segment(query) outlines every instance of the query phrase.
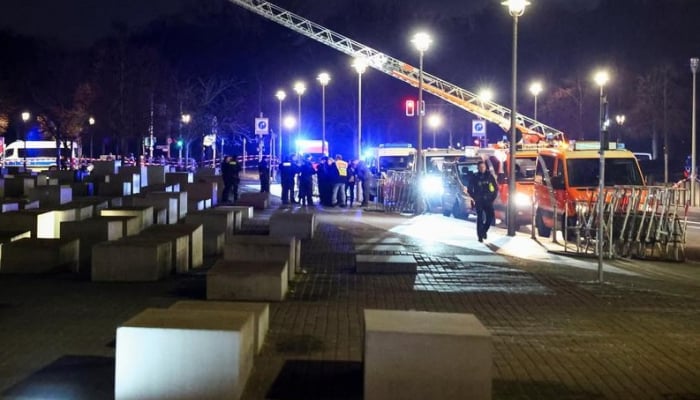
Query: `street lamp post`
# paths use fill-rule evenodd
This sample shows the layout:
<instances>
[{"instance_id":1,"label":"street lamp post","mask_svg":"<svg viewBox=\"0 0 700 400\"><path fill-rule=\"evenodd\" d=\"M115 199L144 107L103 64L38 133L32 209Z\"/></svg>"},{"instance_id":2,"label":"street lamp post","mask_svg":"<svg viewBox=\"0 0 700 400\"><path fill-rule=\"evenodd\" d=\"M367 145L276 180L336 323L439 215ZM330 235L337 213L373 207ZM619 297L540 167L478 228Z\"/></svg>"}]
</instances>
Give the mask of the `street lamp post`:
<instances>
[{"instance_id":1,"label":"street lamp post","mask_svg":"<svg viewBox=\"0 0 700 400\"><path fill-rule=\"evenodd\" d=\"M326 111L325 90L327 86L331 79L329 73L323 72L318 75L317 79L320 83L322 87L322 154L326 155Z\"/></svg>"},{"instance_id":2,"label":"street lamp post","mask_svg":"<svg viewBox=\"0 0 700 400\"><path fill-rule=\"evenodd\" d=\"M352 66L358 74L358 115L357 138L357 145L356 154L358 159L360 159L362 155L361 151L362 147L361 145L362 137L362 74L366 71L368 64L366 58L358 57L353 61Z\"/></svg>"},{"instance_id":3,"label":"street lamp post","mask_svg":"<svg viewBox=\"0 0 700 400\"><path fill-rule=\"evenodd\" d=\"M301 99L306 90L306 86L304 82L298 80L294 85L293 89L298 96L298 104L297 127L297 134L295 139L295 143L300 138L301 132L301 126L302 122L301 113ZM295 153L296 151L296 145L295 148Z\"/></svg>"},{"instance_id":4,"label":"street lamp post","mask_svg":"<svg viewBox=\"0 0 700 400\"><path fill-rule=\"evenodd\" d=\"M700 59L696 58L691 58L690 63L691 70L693 77L692 102L691 143L691 171L690 175L691 179L690 191L691 197L691 206L697 206L696 197L696 181L697 177L696 170L696 116L697 111L696 100L696 77L698 69L700 63Z\"/></svg>"},{"instance_id":5,"label":"street lamp post","mask_svg":"<svg viewBox=\"0 0 700 400\"><path fill-rule=\"evenodd\" d=\"M597 244L598 260L598 280L602 283L604 278L603 274L604 228L604 215L605 195L604 191L605 183L605 158L606 142L605 138L606 134L607 116L607 98L604 91L605 86L609 80L609 74L605 71L600 71L595 74L594 79L596 83L600 88L599 121L599 132L600 148L599 153L600 157L599 170L599 181L597 210L598 214Z\"/></svg>"},{"instance_id":6,"label":"street lamp post","mask_svg":"<svg viewBox=\"0 0 700 400\"><path fill-rule=\"evenodd\" d=\"M27 168L27 127L26 125L30 118L31 118L31 114L26 111L21 113L21 117L24 123L23 145L24 149L23 164L24 171L26 172Z\"/></svg>"},{"instance_id":7,"label":"street lamp post","mask_svg":"<svg viewBox=\"0 0 700 400\"><path fill-rule=\"evenodd\" d=\"M516 226L515 222L516 212L515 207L516 185L515 174L516 176L515 162L517 111L517 65L518 43L518 18L523 15L526 7L531 3L526 0L509 0L502 3L503 5L507 6L510 14L513 18L513 35L512 58L511 114L510 123L510 138L508 192L507 217L507 232L508 236L515 236Z\"/></svg>"},{"instance_id":8,"label":"street lamp post","mask_svg":"<svg viewBox=\"0 0 700 400\"><path fill-rule=\"evenodd\" d=\"M89 117L88 121L90 128L90 159L93 159L93 138L94 134L93 127L95 123L95 118L91 117Z\"/></svg>"},{"instance_id":9,"label":"street lamp post","mask_svg":"<svg viewBox=\"0 0 700 400\"><path fill-rule=\"evenodd\" d=\"M182 165L182 150L184 146L184 142L181 136L178 141L179 151L179 159L178 164ZM181 122L186 126L191 122L191 115L189 114L182 114L181 118ZM189 160L187 160L188 164Z\"/></svg>"},{"instance_id":10,"label":"street lamp post","mask_svg":"<svg viewBox=\"0 0 700 400\"><path fill-rule=\"evenodd\" d=\"M616 115L615 118L615 120L621 131L626 121L626 116L624 115ZM618 131L618 133L616 136L616 141L619 141L621 138L620 131Z\"/></svg>"},{"instance_id":11,"label":"street lamp post","mask_svg":"<svg viewBox=\"0 0 700 400\"><path fill-rule=\"evenodd\" d=\"M426 32L420 32L415 34L411 41L419 52L419 75L418 90L419 94L417 107L418 113L418 129L417 152L417 173L422 173L424 169L422 152L423 150L423 119L425 110L423 104L423 70L424 54L429 48L432 43L432 39Z\"/></svg>"},{"instance_id":12,"label":"street lamp post","mask_svg":"<svg viewBox=\"0 0 700 400\"><path fill-rule=\"evenodd\" d=\"M433 137L432 146L433 148L437 148L436 143L436 132L438 128L442 125L442 117L438 114L433 114L428 117L428 124L432 129Z\"/></svg>"},{"instance_id":13,"label":"street lamp post","mask_svg":"<svg viewBox=\"0 0 700 400\"><path fill-rule=\"evenodd\" d=\"M279 150L278 157L281 163L281 158L283 155L283 123L282 108L282 104L286 97L286 92L283 90L278 90L275 95L275 96L279 102L279 118L278 123L279 137L278 142L279 140Z\"/></svg>"},{"instance_id":14,"label":"street lamp post","mask_svg":"<svg viewBox=\"0 0 700 400\"><path fill-rule=\"evenodd\" d=\"M538 98L539 94L543 91L543 86L541 82L537 81L535 81L530 85L529 89L530 93L534 96L534 113L533 118L536 122L538 118Z\"/></svg>"},{"instance_id":15,"label":"street lamp post","mask_svg":"<svg viewBox=\"0 0 700 400\"><path fill-rule=\"evenodd\" d=\"M286 128L288 132L291 132L297 124L297 121L294 116L290 115L287 115L283 120L283 124L284 128ZM296 147L294 147L294 152L296 152ZM291 149L291 145L289 146ZM291 143L291 139L290 142Z\"/></svg>"}]
</instances>

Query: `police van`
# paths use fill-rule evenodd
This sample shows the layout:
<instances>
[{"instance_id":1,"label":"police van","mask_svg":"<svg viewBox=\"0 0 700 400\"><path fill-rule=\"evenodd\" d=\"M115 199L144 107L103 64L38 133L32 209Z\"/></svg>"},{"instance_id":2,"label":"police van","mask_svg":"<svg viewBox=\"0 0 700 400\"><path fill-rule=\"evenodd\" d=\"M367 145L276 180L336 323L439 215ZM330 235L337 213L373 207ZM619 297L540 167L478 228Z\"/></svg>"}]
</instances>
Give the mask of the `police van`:
<instances>
[{"instance_id":1,"label":"police van","mask_svg":"<svg viewBox=\"0 0 700 400\"><path fill-rule=\"evenodd\" d=\"M56 141L26 141L19 140L8 145L5 149L2 155L2 159L4 167L20 167L25 165L25 160L28 169L37 170L44 170L56 168L57 150L57 145ZM61 159L65 160L66 166L70 159L77 160L79 153L79 148L75 142L68 142L68 147L67 149L62 141L61 146Z\"/></svg>"}]
</instances>

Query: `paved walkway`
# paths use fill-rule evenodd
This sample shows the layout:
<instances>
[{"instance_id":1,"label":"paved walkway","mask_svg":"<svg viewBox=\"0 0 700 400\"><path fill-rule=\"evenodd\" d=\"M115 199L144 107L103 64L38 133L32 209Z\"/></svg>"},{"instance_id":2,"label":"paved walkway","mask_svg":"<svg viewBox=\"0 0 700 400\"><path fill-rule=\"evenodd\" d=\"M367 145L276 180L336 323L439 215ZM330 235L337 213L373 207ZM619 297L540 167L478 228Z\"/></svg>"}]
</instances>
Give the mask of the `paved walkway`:
<instances>
[{"instance_id":1,"label":"paved walkway","mask_svg":"<svg viewBox=\"0 0 700 400\"><path fill-rule=\"evenodd\" d=\"M700 399L700 291L697 279L684 281L646 273L641 268L609 265L606 285L595 283L596 272L588 261L548 256L530 242L504 238L499 228L492 231L486 244L476 243L473 223L431 215L413 218L365 212L355 209L317 210L321 224L316 239L303 242L302 263L305 272L293 283L287 301L271 305L271 329L243 399L362 399L362 309L370 308L474 313L494 334L494 399ZM204 276L202 272L149 284L94 284L66 275L42 276L0 276L0 397L9 398L110 399L114 372L114 331L119 324L146 307L165 307L180 299L204 297ZM397 253L414 255L419 263L418 275L359 275L354 272L354 240L377 237L392 238L404 247ZM265 229L264 217L252 222L251 230Z\"/></svg>"}]
</instances>

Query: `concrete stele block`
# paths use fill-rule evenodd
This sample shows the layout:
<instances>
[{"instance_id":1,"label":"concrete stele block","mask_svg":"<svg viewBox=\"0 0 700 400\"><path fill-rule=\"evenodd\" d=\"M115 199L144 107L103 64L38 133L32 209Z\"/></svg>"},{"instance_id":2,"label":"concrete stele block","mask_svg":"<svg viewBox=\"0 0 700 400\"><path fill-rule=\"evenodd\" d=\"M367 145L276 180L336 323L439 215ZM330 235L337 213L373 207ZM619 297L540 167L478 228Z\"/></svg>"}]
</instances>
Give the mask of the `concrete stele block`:
<instances>
[{"instance_id":1,"label":"concrete stele block","mask_svg":"<svg viewBox=\"0 0 700 400\"><path fill-rule=\"evenodd\" d=\"M186 217L188 209L188 196L187 192L169 192L162 191L158 192L150 192L146 193L145 198L162 199L166 198L171 199L176 199L177 203L177 214L175 220L176 222ZM177 223L175 222L169 222L172 223Z\"/></svg>"},{"instance_id":2,"label":"concrete stele block","mask_svg":"<svg viewBox=\"0 0 700 400\"><path fill-rule=\"evenodd\" d=\"M203 267L204 245L203 229L201 225L189 224L176 224L174 225L154 225L143 231L148 233L153 232L157 233L161 232L187 235L188 239L188 255L189 253L188 269L194 269Z\"/></svg>"},{"instance_id":3,"label":"concrete stele block","mask_svg":"<svg viewBox=\"0 0 700 400\"><path fill-rule=\"evenodd\" d=\"M208 271L206 281L207 299L218 300L241 300L264 301L283 301L288 289L288 271L287 262L281 261L256 263L252 262L242 262L218 260L212 268Z\"/></svg>"},{"instance_id":4,"label":"concrete stele block","mask_svg":"<svg viewBox=\"0 0 700 400\"><path fill-rule=\"evenodd\" d=\"M202 197L199 199L207 198L211 198L212 203L211 207L216 206L223 192L224 183L221 175L210 175L208 176L200 176L196 179L198 184L205 184L200 187L202 191ZM212 193L210 197L208 193Z\"/></svg>"},{"instance_id":5,"label":"concrete stele block","mask_svg":"<svg viewBox=\"0 0 700 400\"><path fill-rule=\"evenodd\" d=\"M138 235L142 231L141 226L141 222L139 218L135 216L99 216L95 218L117 221L121 224L122 228L122 236L125 237L129 236Z\"/></svg>"},{"instance_id":6,"label":"concrete stele block","mask_svg":"<svg viewBox=\"0 0 700 400\"><path fill-rule=\"evenodd\" d=\"M205 256L218 256L222 255L226 238L226 234L222 232L218 232L208 231L204 230L204 252Z\"/></svg>"},{"instance_id":7,"label":"concrete stele block","mask_svg":"<svg viewBox=\"0 0 700 400\"><path fill-rule=\"evenodd\" d=\"M287 262L289 267L288 272L290 281L294 281L296 270L296 239L292 237L280 238L258 235L247 235L243 236L233 236L227 239L224 245L224 260L231 261L265 262L282 260Z\"/></svg>"},{"instance_id":8,"label":"concrete stele block","mask_svg":"<svg viewBox=\"0 0 700 400\"><path fill-rule=\"evenodd\" d=\"M229 209L239 211L243 214L242 215L241 218L244 220L248 219L252 219L254 216L254 207L252 206L234 205L220 205L216 208Z\"/></svg>"},{"instance_id":9,"label":"concrete stele block","mask_svg":"<svg viewBox=\"0 0 700 400\"><path fill-rule=\"evenodd\" d=\"M93 246L91 276L92 281L157 281L168 275L171 269L172 261L172 247L170 241L134 241L121 240L110 242L103 242Z\"/></svg>"},{"instance_id":10,"label":"concrete stele block","mask_svg":"<svg viewBox=\"0 0 700 400\"><path fill-rule=\"evenodd\" d=\"M25 274L43 273L61 270L77 271L79 259L79 239L45 239L26 238L8 243L2 244L2 258L0 261L0 273Z\"/></svg>"},{"instance_id":11,"label":"concrete stele block","mask_svg":"<svg viewBox=\"0 0 700 400\"><path fill-rule=\"evenodd\" d=\"M115 400L138 399L239 399L252 370L254 350L254 323L251 313L193 310L187 309L146 309L119 327L116 334Z\"/></svg>"},{"instance_id":12,"label":"concrete stele block","mask_svg":"<svg viewBox=\"0 0 700 400\"><path fill-rule=\"evenodd\" d=\"M136 165L134 166L122 166L119 170L119 174L135 174L139 175L139 182L141 188L145 187L149 185L147 167L145 166L140 166Z\"/></svg>"},{"instance_id":13,"label":"concrete stele block","mask_svg":"<svg viewBox=\"0 0 700 400\"><path fill-rule=\"evenodd\" d=\"M258 210L263 210L268 208L270 203L269 197L269 193L259 193L245 192L240 194L236 205L247 206L251 206Z\"/></svg>"},{"instance_id":14,"label":"concrete stele block","mask_svg":"<svg viewBox=\"0 0 700 400\"><path fill-rule=\"evenodd\" d=\"M413 255L382 255L356 254L356 272L361 274L364 273L400 273L417 274L417 262Z\"/></svg>"},{"instance_id":15,"label":"concrete stele block","mask_svg":"<svg viewBox=\"0 0 700 400\"><path fill-rule=\"evenodd\" d=\"M182 186L182 189L188 193L188 198L194 200L204 200L209 199L213 201L213 204L217 204L218 188L218 184L214 182L201 182L191 183Z\"/></svg>"},{"instance_id":16,"label":"concrete stele block","mask_svg":"<svg viewBox=\"0 0 700 400\"><path fill-rule=\"evenodd\" d=\"M224 233L228 237L234 234L236 227L236 212L234 211L219 213L213 213L208 210L203 211L188 213L185 219L186 223L196 224L200 224L204 226L205 235L207 232L218 233ZM240 224L238 226L240 229Z\"/></svg>"},{"instance_id":17,"label":"concrete stele block","mask_svg":"<svg viewBox=\"0 0 700 400\"><path fill-rule=\"evenodd\" d=\"M171 197L147 197L133 196L128 198L132 206L142 207L147 206L154 206L154 212L159 209L163 209L165 213L164 217L164 221L155 222L161 224L167 224L165 223L174 224L178 222L178 199ZM154 215L154 221L159 221L155 217L157 214Z\"/></svg>"},{"instance_id":18,"label":"concrete stele block","mask_svg":"<svg viewBox=\"0 0 700 400\"><path fill-rule=\"evenodd\" d=\"M490 399L492 382L492 347L490 334L474 315L467 314L380 310L364 310L365 330L364 357L364 400L404 399L409 400L439 399L443 400Z\"/></svg>"},{"instance_id":19,"label":"concrete stele block","mask_svg":"<svg viewBox=\"0 0 700 400\"><path fill-rule=\"evenodd\" d=\"M313 213L285 211L279 211L272 214L270 218L270 236L293 236L302 239L312 239L315 233L317 222Z\"/></svg>"},{"instance_id":20,"label":"concrete stele block","mask_svg":"<svg viewBox=\"0 0 700 400\"><path fill-rule=\"evenodd\" d=\"M129 207L116 207L100 210L100 216L133 216L139 218L141 225L141 230L153 225L154 210L154 206L133 206Z\"/></svg>"},{"instance_id":21,"label":"concrete stele block","mask_svg":"<svg viewBox=\"0 0 700 400\"><path fill-rule=\"evenodd\" d=\"M18 177L6 177L4 180L4 185L5 191L4 195L7 197L19 197L28 196L31 189L35 187L36 185L35 179L32 177L16 176Z\"/></svg>"},{"instance_id":22,"label":"concrete stele block","mask_svg":"<svg viewBox=\"0 0 700 400\"><path fill-rule=\"evenodd\" d=\"M185 188L188 183L194 183L194 177L193 173L189 172L173 172L165 174L165 184L180 184L182 188ZM186 191L188 189L183 189Z\"/></svg>"},{"instance_id":23,"label":"concrete stele block","mask_svg":"<svg viewBox=\"0 0 700 400\"><path fill-rule=\"evenodd\" d=\"M166 183L165 178L166 170L166 166L156 165L150 165L146 167L147 169L147 179L148 185L157 185Z\"/></svg>"},{"instance_id":24,"label":"concrete stele block","mask_svg":"<svg viewBox=\"0 0 700 400\"><path fill-rule=\"evenodd\" d=\"M16 212L6 213L0 214L0 230L30 230L32 233L32 237L50 239L57 238L56 231L56 217L54 211L35 209L27 209Z\"/></svg>"},{"instance_id":25,"label":"concrete stele block","mask_svg":"<svg viewBox=\"0 0 700 400\"><path fill-rule=\"evenodd\" d=\"M232 235L241 230L242 222L242 212L238 210L234 209L228 209L220 207L214 208L208 208L203 211L207 214L212 214L225 217L227 220L231 218L233 222L233 228L230 232Z\"/></svg>"},{"instance_id":26,"label":"concrete stele block","mask_svg":"<svg viewBox=\"0 0 700 400\"><path fill-rule=\"evenodd\" d=\"M130 196L132 193L132 184L129 182L118 181L114 182L97 182L97 186L96 191L99 196L112 197Z\"/></svg>"},{"instance_id":27,"label":"concrete stele block","mask_svg":"<svg viewBox=\"0 0 700 400\"><path fill-rule=\"evenodd\" d=\"M19 211L20 207L18 202L1 202L0 205L0 212L4 213L9 212Z\"/></svg>"},{"instance_id":28,"label":"concrete stele block","mask_svg":"<svg viewBox=\"0 0 700 400\"><path fill-rule=\"evenodd\" d=\"M124 233L122 220L102 218L93 218L80 221L69 221L60 223L60 234L62 239L80 239L79 267L75 272L86 274L90 271L92 252L92 247L101 242L118 240L122 238Z\"/></svg>"},{"instance_id":29,"label":"concrete stele block","mask_svg":"<svg viewBox=\"0 0 700 400\"><path fill-rule=\"evenodd\" d=\"M90 175L97 176L102 176L113 175L117 174L121 165L121 161L115 160L110 161L100 160L93 160L93 169Z\"/></svg>"},{"instance_id":30,"label":"concrete stele block","mask_svg":"<svg viewBox=\"0 0 700 400\"><path fill-rule=\"evenodd\" d=\"M129 183L131 188L131 194L140 194L141 187L140 178L140 174L128 173L121 173L121 172L115 175L109 175L104 179L109 182L119 183L123 182L125 183Z\"/></svg>"},{"instance_id":31,"label":"concrete stele block","mask_svg":"<svg viewBox=\"0 0 700 400\"><path fill-rule=\"evenodd\" d=\"M154 238L161 238L170 240L172 247L172 263L175 273L186 273L189 271L190 259L189 251L190 245L190 237L187 233L175 231L155 230L147 229L138 236L131 237L132 240L138 240L139 237Z\"/></svg>"},{"instance_id":32,"label":"concrete stele block","mask_svg":"<svg viewBox=\"0 0 700 400\"><path fill-rule=\"evenodd\" d=\"M254 316L255 347L256 353L260 353L264 344L265 338L269 329L269 303L251 302L210 301L198 301L186 300L184 301L179 301L172 305L169 309L183 309L211 311L222 311L248 313L252 313Z\"/></svg>"}]
</instances>

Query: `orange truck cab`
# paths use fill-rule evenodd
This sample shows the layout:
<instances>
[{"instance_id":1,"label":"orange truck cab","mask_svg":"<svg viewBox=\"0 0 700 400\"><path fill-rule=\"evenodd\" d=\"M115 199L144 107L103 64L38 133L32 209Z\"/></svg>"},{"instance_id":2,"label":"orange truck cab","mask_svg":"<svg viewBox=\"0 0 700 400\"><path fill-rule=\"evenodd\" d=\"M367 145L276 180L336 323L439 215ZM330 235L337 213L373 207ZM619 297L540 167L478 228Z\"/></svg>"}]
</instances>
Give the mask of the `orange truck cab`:
<instances>
[{"instance_id":1,"label":"orange truck cab","mask_svg":"<svg viewBox=\"0 0 700 400\"><path fill-rule=\"evenodd\" d=\"M533 183L535 208L535 225L540 236L548 237L555 226L565 234L565 223L570 227L576 223L575 202L588 202L597 197L600 159L599 152L599 142L572 142L568 147L546 148L539 150ZM644 186L645 182L638 163L633 153L614 143L610 143L609 150L605 150L605 186ZM567 215L569 221L564 221Z\"/></svg>"}]
</instances>

